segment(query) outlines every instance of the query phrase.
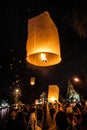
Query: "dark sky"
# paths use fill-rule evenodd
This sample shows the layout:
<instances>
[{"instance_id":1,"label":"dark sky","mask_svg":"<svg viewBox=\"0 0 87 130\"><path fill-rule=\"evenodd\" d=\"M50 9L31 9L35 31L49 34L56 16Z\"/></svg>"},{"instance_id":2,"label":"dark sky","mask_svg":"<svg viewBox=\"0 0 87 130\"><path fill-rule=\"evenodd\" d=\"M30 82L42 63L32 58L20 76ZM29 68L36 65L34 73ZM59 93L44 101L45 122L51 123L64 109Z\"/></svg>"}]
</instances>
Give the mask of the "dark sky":
<instances>
[{"instance_id":1,"label":"dark sky","mask_svg":"<svg viewBox=\"0 0 87 130\"><path fill-rule=\"evenodd\" d=\"M8 2L7 4L3 4L1 10L0 15L1 13L1 25L0 29L1 33L0 40L0 81L0 97L6 96L10 93L12 93L13 89L16 87L21 87L22 91L25 95L29 94L31 91L35 91L38 95L43 91L47 90L49 84L55 84L59 86L60 88L61 93L66 93L66 90L68 82L68 78L70 78L74 76L74 75L81 76L87 73L87 23L87 4L83 1L79 2L78 0L71 0L70 2L67 0L41 0L43 1L37 0L37 1L32 0L28 1L22 2L21 3L17 1ZM27 20L43 12L44 11L48 11L50 14L55 23L58 28L60 40L60 44L61 50L62 61L61 63L54 66L41 68L43 67L36 67L27 63L25 59L26 57L26 50L27 28ZM32 77L33 76L37 77L36 78L36 84L32 90L31 90L29 82L30 82L30 77Z\"/></svg>"}]
</instances>

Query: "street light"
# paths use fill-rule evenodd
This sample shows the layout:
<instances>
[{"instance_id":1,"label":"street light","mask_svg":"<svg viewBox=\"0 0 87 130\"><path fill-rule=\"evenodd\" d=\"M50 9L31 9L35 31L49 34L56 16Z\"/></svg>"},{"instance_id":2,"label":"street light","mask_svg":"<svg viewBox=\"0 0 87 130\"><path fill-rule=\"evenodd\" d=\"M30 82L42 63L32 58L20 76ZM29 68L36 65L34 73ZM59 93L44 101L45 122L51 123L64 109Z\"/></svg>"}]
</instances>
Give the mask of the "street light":
<instances>
[{"instance_id":1,"label":"street light","mask_svg":"<svg viewBox=\"0 0 87 130\"><path fill-rule=\"evenodd\" d=\"M75 77L74 80L75 82L79 82L81 80L77 77Z\"/></svg>"},{"instance_id":2,"label":"street light","mask_svg":"<svg viewBox=\"0 0 87 130\"><path fill-rule=\"evenodd\" d=\"M86 88L87 84L86 76L85 76L82 74L81 74L77 76L75 75L71 78L71 82L73 85L77 93L78 92L80 95L81 101L82 99L87 97L86 94L87 96L87 88L86 90L87 86Z\"/></svg>"},{"instance_id":3,"label":"street light","mask_svg":"<svg viewBox=\"0 0 87 130\"><path fill-rule=\"evenodd\" d=\"M84 78L80 76L81 77L73 77L72 82L73 80L74 86L75 84L81 87L83 87L85 84L85 79Z\"/></svg>"},{"instance_id":4,"label":"street light","mask_svg":"<svg viewBox=\"0 0 87 130\"><path fill-rule=\"evenodd\" d=\"M15 91L17 95L19 91L19 90L20 89L16 89Z\"/></svg>"}]
</instances>

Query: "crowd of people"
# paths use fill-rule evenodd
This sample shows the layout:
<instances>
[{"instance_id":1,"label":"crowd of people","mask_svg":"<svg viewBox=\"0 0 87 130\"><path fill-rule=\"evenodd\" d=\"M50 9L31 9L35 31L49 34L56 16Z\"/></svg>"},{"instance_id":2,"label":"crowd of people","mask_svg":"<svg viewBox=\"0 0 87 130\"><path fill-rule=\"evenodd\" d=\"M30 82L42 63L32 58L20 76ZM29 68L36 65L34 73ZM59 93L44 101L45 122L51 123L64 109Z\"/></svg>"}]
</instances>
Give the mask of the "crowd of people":
<instances>
[{"instance_id":1,"label":"crowd of people","mask_svg":"<svg viewBox=\"0 0 87 130\"><path fill-rule=\"evenodd\" d=\"M5 126L5 130L87 130L87 107L84 101L83 102L77 103L74 105L69 104L65 107L59 107L61 106L57 103L54 104L48 103L35 106L29 104L25 104L23 108L19 109L16 109L10 108L9 117L7 121Z\"/></svg>"}]
</instances>

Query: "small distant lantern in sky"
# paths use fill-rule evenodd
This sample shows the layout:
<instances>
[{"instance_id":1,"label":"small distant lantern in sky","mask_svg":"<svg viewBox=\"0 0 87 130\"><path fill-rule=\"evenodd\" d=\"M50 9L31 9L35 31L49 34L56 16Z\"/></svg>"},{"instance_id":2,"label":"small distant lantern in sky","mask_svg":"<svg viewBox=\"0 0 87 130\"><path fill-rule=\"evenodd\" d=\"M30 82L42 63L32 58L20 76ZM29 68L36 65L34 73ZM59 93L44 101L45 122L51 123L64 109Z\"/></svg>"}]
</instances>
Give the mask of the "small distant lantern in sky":
<instances>
[{"instance_id":1,"label":"small distant lantern in sky","mask_svg":"<svg viewBox=\"0 0 87 130\"><path fill-rule=\"evenodd\" d=\"M28 19L28 34L26 46L26 61L31 64L34 65L43 67L47 66L51 66L57 64L61 62L60 44L59 36L57 27L56 26L49 14L48 11L46 11L42 13L37 16L30 19Z\"/></svg>"},{"instance_id":2,"label":"small distant lantern in sky","mask_svg":"<svg viewBox=\"0 0 87 130\"><path fill-rule=\"evenodd\" d=\"M35 77L31 77L30 80L30 85L35 85Z\"/></svg>"},{"instance_id":3,"label":"small distant lantern in sky","mask_svg":"<svg viewBox=\"0 0 87 130\"><path fill-rule=\"evenodd\" d=\"M49 85L48 92L48 102L53 103L58 102L59 98L59 87L56 85Z\"/></svg>"}]
</instances>

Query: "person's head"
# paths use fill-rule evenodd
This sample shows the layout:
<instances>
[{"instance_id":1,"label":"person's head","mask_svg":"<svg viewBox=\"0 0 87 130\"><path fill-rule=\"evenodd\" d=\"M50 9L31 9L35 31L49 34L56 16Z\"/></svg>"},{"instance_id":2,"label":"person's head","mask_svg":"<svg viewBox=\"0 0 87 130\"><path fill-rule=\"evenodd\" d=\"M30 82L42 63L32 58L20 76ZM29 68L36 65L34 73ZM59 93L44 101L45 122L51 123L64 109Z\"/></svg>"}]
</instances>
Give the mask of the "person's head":
<instances>
[{"instance_id":1,"label":"person's head","mask_svg":"<svg viewBox=\"0 0 87 130\"><path fill-rule=\"evenodd\" d=\"M31 112L35 112L36 109L35 108L31 108Z\"/></svg>"},{"instance_id":2,"label":"person's head","mask_svg":"<svg viewBox=\"0 0 87 130\"><path fill-rule=\"evenodd\" d=\"M56 118L55 119L57 128L59 128L61 130L66 130L67 128L67 116L65 112L61 111L60 111L56 114Z\"/></svg>"},{"instance_id":3,"label":"person's head","mask_svg":"<svg viewBox=\"0 0 87 130\"><path fill-rule=\"evenodd\" d=\"M17 122L18 121L24 120L24 116L23 112L19 111L21 112L18 112L17 116L16 120L17 118Z\"/></svg>"},{"instance_id":4,"label":"person's head","mask_svg":"<svg viewBox=\"0 0 87 130\"><path fill-rule=\"evenodd\" d=\"M11 119L15 119L16 115L16 112L13 108L10 112L10 117Z\"/></svg>"},{"instance_id":5,"label":"person's head","mask_svg":"<svg viewBox=\"0 0 87 130\"><path fill-rule=\"evenodd\" d=\"M30 109L30 105L28 104L25 105L25 106L28 111Z\"/></svg>"}]
</instances>

